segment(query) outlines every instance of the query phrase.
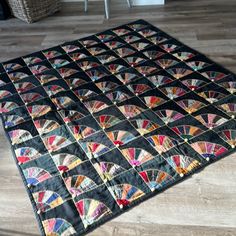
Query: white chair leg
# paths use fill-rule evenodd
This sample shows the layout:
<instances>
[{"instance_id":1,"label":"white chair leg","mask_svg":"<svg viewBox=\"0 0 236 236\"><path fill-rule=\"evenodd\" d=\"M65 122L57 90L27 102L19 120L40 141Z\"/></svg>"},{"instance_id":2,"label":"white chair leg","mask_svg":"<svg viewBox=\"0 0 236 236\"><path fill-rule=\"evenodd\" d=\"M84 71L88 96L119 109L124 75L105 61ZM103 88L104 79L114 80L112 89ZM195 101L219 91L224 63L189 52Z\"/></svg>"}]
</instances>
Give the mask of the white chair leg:
<instances>
[{"instance_id":1,"label":"white chair leg","mask_svg":"<svg viewBox=\"0 0 236 236\"><path fill-rule=\"evenodd\" d=\"M105 6L105 15L106 19L110 19L109 18L110 11L108 10L110 10L109 1L110 0L104 0Z\"/></svg>"},{"instance_id":2,"label":"white chair leg","mask_svg":"<svg viewBox=\"0 0 236 236\"><path fill-rule=\"evenodd\" d=\"M127 0L128 6L130 9L132 7L132 3L130 2L133 0Z\"/></svg>"},{"instance_id":3,"label":"white chair leg","mask_svg":"<svg viewBox=\"0 0 236 236\"><path fill-rule=\"evenodd\" d=\"M88 0L84 0L84 11L87 12L88 10Z\"/></svg>"}]
</instances>

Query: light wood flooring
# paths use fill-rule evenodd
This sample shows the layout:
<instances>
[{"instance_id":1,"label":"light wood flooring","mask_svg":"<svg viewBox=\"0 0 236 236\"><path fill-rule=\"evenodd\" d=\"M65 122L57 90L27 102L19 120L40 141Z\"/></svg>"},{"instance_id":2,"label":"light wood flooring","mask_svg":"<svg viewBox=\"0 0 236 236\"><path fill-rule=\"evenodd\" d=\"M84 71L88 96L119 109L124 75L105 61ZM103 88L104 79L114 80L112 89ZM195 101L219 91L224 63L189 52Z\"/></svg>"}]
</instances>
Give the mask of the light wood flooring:
<instances>
[{"instance_id":1,"label":"light wood flooring","mask_svg":"<svg viewBox=\"0 0 236 236\"><path fill-rule=\"evenodd\" d=\"M55 45L62 42L75 39L107 29L133 20L142 18L147 20L187 44L202 52L236 73L236 0L166 0L166 6L138 7L128 9L125 0L114 0L111 4L111 20L104 20L103 2L89 2L89 10L88 14L83 13L83 3L67 3L63 5L62 11L53 16L36 23L29 25L17 19L11 19L7 21L0 21L0 61L2 61ZM236 236L236 153L208 167L204 170L185 181L169 189L163 193L141 204L130 211L116 218L89 234L91 236L219 236ZM1 126L0 133L0 236L36 236L40 235L30 202L27 195L15 164L11 155L10 147L4 135Z\"/></svg>"}]
</instances>

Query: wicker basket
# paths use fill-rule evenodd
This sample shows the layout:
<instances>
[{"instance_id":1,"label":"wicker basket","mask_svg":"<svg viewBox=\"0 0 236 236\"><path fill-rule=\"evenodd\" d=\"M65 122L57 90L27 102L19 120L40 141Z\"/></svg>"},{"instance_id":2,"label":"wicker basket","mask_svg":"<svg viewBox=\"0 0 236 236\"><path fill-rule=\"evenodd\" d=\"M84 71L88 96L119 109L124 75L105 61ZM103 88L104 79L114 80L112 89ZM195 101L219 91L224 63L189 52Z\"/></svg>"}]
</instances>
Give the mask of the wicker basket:
<instances>
[{"instance_id":1,"label":"wicker basket","mask_svg":"<svg viewBox=\"0 0 236 236\"><path fill-rule=\"evenodd\" d=\"M31 23L50 15L54 13L59 10L60 10L61 5L60 0L8 0L8 2L14 16L20 19L29 23Z\"/></svg>"}]
</instances>

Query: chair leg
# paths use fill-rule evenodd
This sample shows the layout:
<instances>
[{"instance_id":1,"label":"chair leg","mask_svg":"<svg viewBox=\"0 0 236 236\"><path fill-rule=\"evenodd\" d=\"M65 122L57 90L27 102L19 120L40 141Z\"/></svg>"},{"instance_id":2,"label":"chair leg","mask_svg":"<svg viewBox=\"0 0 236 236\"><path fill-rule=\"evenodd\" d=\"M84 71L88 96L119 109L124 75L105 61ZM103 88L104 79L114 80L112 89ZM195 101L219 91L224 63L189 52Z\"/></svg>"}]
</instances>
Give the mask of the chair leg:
<instances>
[{"instance_id":1,"label":"chair leg","mask_svg":"<svg viewBox=\"0 0 236 236\"><path fill-rule=\"evenodd\" d=\"M109 0L104 0L105 6L105 15L106 19L109 19L110 11Z\"/></svg>"},{"instance_id":2,"label":"chair leg","mask_svg":"<svg viewBox=\"0 0 236 236\"><path fill-rule=\"evenodd\" d=\"M132 3L130 2L133 0L127 0L128 6L130 9L132 7Z\"/></svg>"},{"instance_id":3,"label":"chair leg","mask_svg":"<svg viewBox=\"0 0 236 236\"><path fill-rule=\"evenodd\" d=\"M84 11L87 12L88 10L88 0L84 0Z\"/></svg>"}]
</instances>

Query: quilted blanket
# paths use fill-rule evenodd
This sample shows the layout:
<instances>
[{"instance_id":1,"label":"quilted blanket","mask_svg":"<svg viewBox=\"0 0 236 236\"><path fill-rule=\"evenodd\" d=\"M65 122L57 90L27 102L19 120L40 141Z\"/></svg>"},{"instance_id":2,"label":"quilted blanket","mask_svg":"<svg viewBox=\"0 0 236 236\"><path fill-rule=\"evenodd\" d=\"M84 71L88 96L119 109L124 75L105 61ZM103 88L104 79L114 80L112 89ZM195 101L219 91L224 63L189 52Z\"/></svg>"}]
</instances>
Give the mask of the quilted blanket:
<instances>
[{"instance_id":1,"label":"quilted blanket","mask_svg":"<svg viewBox=\"0 0 236 236\"><path fill-rule=\"evenodd\" d=\"M190 48L161 30L141 19L106 31L8 61L0 64L0 109L2 122L12 147L13 154L32 203L42 234L48 236L57 235L61 236L82 235L94 229L106 221L180 181L205 166L235 151L236 137L236 76L195 50Z\"/></svg>"}]
</instances>

